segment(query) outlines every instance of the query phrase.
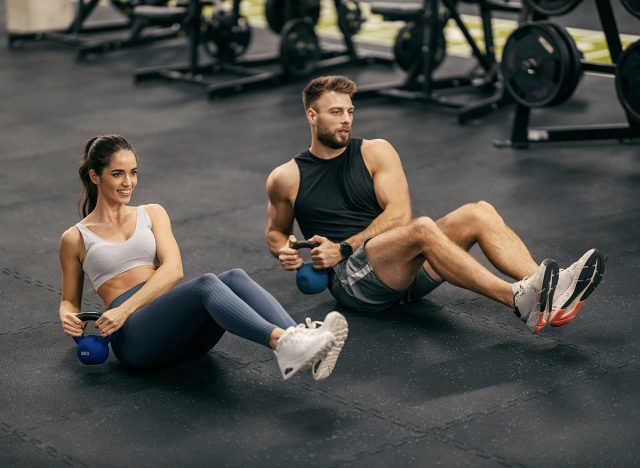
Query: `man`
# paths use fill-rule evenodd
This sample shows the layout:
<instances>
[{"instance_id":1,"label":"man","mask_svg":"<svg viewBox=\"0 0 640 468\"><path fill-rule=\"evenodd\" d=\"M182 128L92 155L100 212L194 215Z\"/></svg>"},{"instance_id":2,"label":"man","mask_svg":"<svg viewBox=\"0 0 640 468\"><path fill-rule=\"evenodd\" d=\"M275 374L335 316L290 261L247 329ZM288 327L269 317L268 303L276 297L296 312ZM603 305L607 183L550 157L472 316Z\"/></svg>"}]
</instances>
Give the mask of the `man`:
<instances>
[{"instance_id":1,"label":"man","mask_svg":"<svg viewBox=\"0 0 640 468\"><path fill-rule=\"evenodd\" d=\"M276 168L267 179L268 207L267 241L272 254L278 258L285 270L294 270L304 265L299 251L293 248L293 220L297 221L304 237L320 245L310 251L314 267L330 270L330 291L337 301L346 307L358 310L380 310L403 300L410 301L423 297L444 281L476 292L512 308L533 333L538 333L549 323L553 326L565 325L575 317L587 297L599 283L604 272L604 257L597 249L590 250L566 270L560 270L554 260L548 259L536 264L523 242L506 224L494 208L484 201L465 205L436 221L424 216L412 219L408 186L398 154L386 140L363 140L351 138L354 107L351 100L356 84L342 76L326 76L312 80L303 90L303 102L311 133L311 146L292 160ZM511 284L497 277L467 253L475 243L497 270L517 281Z\"/></svg>"}]
</instances>

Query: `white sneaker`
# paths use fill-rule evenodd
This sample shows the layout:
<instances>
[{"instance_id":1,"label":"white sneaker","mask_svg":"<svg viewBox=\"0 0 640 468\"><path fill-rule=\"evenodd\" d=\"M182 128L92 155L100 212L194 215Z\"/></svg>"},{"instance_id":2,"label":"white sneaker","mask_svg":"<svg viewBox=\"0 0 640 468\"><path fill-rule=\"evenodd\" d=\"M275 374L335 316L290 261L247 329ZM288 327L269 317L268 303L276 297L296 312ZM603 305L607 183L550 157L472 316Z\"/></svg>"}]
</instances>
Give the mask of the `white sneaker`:
<instances>
[{"instance_id":1,"label":"white sneaker","mask_svg":"<svg viewBox=\"0 0 640 468\"><path fill-rule=\"evenodd\" d=\"M596 249L591 249L583 255L580 259L565 270L560 270L558 282L549 318L551 326L557 327L565 325L575 318L587 297L591 294L603 278L605 262L603 254Z\"/></svg>"},{"instance_id":2,"label":"white sneaker","mask_svg":"<svg viewBox=\"0 0 640 468\"><path fill-rule=\"evenodd\" d=\"M300 371L310 367L312 363L320 359L323 359L335 341L333 334L325 330L319 329L309 329L303 323L295 327L289 327L281 336L278 341L274 351L283 379L287 380L295 375Z\"/></svg>"},{"instance_id":3,"label":"white sneaker","mask_svg":"<svg viewBox=\"0 0 640 468\"><path fill-rule=\"evenodd\" d=\"M322 330L326 330L332 333L336 340L324 358L317 360L312 364L311 369L312 377L316 380L323 380L329 377L335 367L337 360L347 338L348 334L348 324L346 318L338 312L333 311L326 316L324 321L312 321L308 318L306 319L307 327Z\"/></svg>"},{"instance_id":4,"label":"white sneaker","mask_svg":"<svg viewBox=\"0 0 640 468\"><path fill-rule=\"evenodd\" d=\"M540 265L534 275L513 284L512 289L514 293L515 314L525 322L532 333L536 334L544 328L548 321L555 290L558 279L558 265L553 259L545 259Z\"/></svg>"}]
</instances>

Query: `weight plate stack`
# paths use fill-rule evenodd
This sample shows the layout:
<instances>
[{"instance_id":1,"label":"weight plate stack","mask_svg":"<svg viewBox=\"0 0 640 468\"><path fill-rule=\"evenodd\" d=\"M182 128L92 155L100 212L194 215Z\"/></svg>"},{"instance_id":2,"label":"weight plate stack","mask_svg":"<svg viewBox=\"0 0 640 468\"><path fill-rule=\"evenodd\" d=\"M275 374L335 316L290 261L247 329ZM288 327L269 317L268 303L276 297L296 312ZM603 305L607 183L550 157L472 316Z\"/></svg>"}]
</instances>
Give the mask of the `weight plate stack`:
<instances>
[{"instance_id":1,"label":"weight plate stack","mask_svg":"<svg viewBox=\"0 0 640 468\"><path fill-rule=\"evenodd\" d=\"M232 11L224 10L218 10L207 20L203 23L202 34L203 47L208 54L223 61L232 62L237 58L245 53L249 47L252 37L252 31L248 20L242 16L235 17Z\"/></svg>"},{"instance_id":2,"label":"weight plate stack","mask_svg":"<svg viewBox=\"0 0 640 468\"><path fill-rule=\"evenodd\" d=\"M303 77L309 75L314 71L321 56L320 45L314 30L314 26L312 22L309 18L299 18L288 21L284 26L281 33L280 54L281 65L286 74L295 77Z\"/></svg>"},{"instance_id":3,"label":"weight plate stack","mask_svg":"<svg viewBox=\"0 0 640 468\"><path fill-rule=\"evenodd\" d=\"M409 22L400 29L396 37L393 50L396 63L407 72L418 59L422 64L422 47L425 27L414 22ZM437 48L434 57L434 62L432 66L433 71L444 61L446 54L446 39L444 33L444 23L438 32ZM427 34L430 34L430 28L426 26Z\"/></svg>"},{"instance_id":4,"label":"weight plate stack","mask_svg":"<svg viewBox=\"0 0 640 468\"><path fill-rule=\"evenodd\" d=\"M580 55L568 42L574 43L568 33L559 31L557 26L544 22L536 22L523 24L510 35L504 48L501 63L501 70L505 87L517 102L528 107L541 107L557 105L569 98L575 89L580 75L579 67Z\"/></svg>"},{"instance_id":5,"label":"weight plate stack","mask_svg":"<svg viewBox=\"0 0 640 468\"><path fill-rule=\"evenodd\" d=\"M622 3L625 8L634 16L638 18L640 18L640 0L622 0Z\"/></svg>"},{"instance_id":6,"label":"weight plate stack","mask_svg":"<svg viewBox=\"0 0 640 468\"><path fill-rule=\"evenodd\" d=\"M556 16L568 13L574 9L583 0L526 0L533 10L545 16Z\"/></svg>"},{"instance_id":7,"label":"weight plate stack","mask_svg":"<svg viewBox=\"0 0 640 468\"><path fill-rule=\"evenodd\" d=\"M617 95L620 102L630 118L635 124L640 124L640 39L626 48L620 57L617 63L615 81Z\"/></svg>"},{"instance_id":8,"label":"weight plate stack","mask_svg":"<svg viewBox=\"0 0 640 468\"><path fill-rule=\"evenodd\" d=\"M317 24L320 16L321 6L320 0L267 0L265 3L265 16L269 27L275 34L280 34L285 24L292 19L303 18L310 18L313 24Z\"/></svg>"},{"instance_id":9,"label":"weight plate stack","mask_svg":"<svg viewBox=\"0 0 640 468\"><path fill-rule=\"evenodd\" d=\"M569 72L562 91L554 102L554 104L560 104L567 101L574 93L583 75L583 69L581 59L581 54L573 38L565 28L554 23L547 23L553 28L554 28L569 50Z\"/></svg>"},{"instance_id":10,"label":"weight plate stack","mask_svg":"<svg viewBox=\"0 0 640 468\"><path fill-rule=\"evenodd\" d=\"M343 35L350 36L356 35L360 31L361 27L365 20L362 14L362 11L359 2L356 0L342 0L339 5L338 12L338 26Z\"/></svg>"}]
</instances>

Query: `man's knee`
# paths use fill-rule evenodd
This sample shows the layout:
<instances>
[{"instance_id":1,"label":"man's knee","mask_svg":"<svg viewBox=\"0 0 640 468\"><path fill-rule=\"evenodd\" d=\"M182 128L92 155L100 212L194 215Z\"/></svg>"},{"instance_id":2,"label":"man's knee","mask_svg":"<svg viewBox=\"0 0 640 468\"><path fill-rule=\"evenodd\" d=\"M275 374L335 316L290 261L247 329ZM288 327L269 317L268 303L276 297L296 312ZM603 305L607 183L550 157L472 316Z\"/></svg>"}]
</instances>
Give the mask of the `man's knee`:
<instances>
[{"instance_id":1,"label":"man's knee","mask_svg":"<svg viewBox=\"0 0 640 468\"><path fill-rule=\"evenodd\" d=\"M411 229L414 238L422 240L433 238L436 235L440 234L441 232L434 220L430 218L425 216L421 216L412 220L410 224Z\"/></svg>"},{"instance_id":2,"label":"man's knee","mask_svg":"<svg viewBox=\"0 0 640 468\"><path fill-rule=\"evenodd\" d=\"M486 201L481 200L477 202L468 204L463 206L463 211L465 215L465 224L472 225L476 225L486 223L494 223L501 218L494 206Z\"/></svg>"},{"instance_id":3,"label":"man's knee","mask_svg":"<svg viewBox=\"0 0 640 468\"><path fill-rule=\"evenodd\" d=\"M475 206L476 204L478 210L485 214L493 216L498 215L497 211L493 205L486 201L482 200L475 203Z\"/></svg>"}]
</instances>

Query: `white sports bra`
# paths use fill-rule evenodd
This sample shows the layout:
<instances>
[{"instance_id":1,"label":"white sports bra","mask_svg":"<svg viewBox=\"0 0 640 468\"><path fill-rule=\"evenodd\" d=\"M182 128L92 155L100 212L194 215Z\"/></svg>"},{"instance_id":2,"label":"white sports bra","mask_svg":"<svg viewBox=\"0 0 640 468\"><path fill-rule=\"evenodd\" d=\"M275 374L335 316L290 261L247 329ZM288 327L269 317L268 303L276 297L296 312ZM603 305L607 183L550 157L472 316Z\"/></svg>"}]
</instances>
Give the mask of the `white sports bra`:
<instances>
[{"instance_id":1,"label":"white sports bra","mask_svg":"<svg viewBox=\"0 0 640 468\"><path fill-rule=\"evenodd\" d=\"M155 237L152 231L152 222L143 205L137 207L136 214L136 226L134 234L128 240L117 242L105 240L85 226L79 223L75 225L82 235L85 244L86 254L82 267L92 283L94 290L98 290L100 286L110 279L124 272L139 266L146 265L160 266L157 258Z\"/></svg>"}]
</instances>

